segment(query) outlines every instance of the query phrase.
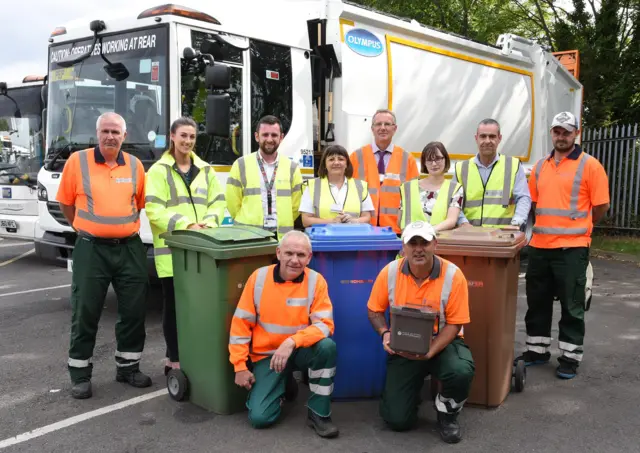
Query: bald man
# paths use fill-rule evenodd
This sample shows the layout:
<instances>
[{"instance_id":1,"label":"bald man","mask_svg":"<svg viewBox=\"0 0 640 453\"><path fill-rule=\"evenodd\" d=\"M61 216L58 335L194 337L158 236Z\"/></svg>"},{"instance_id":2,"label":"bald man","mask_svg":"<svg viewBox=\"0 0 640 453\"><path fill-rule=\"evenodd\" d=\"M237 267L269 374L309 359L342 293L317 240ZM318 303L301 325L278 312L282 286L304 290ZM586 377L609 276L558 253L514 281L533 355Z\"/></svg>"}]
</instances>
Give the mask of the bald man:
<instances>
[{"instance_id":1,"label":"bald man","mask_svg":"<svg viewBox=\"0 0 640 453\"><path fill-rule=\"evenodd\" d=\"M279 418L285 393L285 378L292 369L308 370L310 394L308 402L308 424L320 437L333 438L339 434L338 428L331 421L331 397L336 369L336 345L330 337L334 330L332 305L328 295L327 283L321 274L307 268L312 256L311 244L306 234L296 231L290 231L284 235L277 249L278 264L260 268L252 274L246 284L232 320L229 344L230 360L236 373L235 383L250 391L247 405L249 409L249 419L254 428L263 428L272 425Z\"/></svg>"}]
</instances>

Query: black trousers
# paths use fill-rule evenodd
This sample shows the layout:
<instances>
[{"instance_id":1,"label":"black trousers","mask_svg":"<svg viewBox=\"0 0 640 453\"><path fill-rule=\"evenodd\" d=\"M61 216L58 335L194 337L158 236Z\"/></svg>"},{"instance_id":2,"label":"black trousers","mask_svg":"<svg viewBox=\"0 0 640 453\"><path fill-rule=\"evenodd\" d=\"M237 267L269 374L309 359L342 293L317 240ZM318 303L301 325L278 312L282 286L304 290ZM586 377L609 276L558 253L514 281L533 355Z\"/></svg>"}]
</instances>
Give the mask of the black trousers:
<instances>
[{"instance_id":1,"label":"black trousers","mask_svg":"<svg viewBox=\"0 0 640 453\"><path fill-rule=\"evenodd\" d=\"M163 317L162 315L163 330L166 346L166 357L172 362L179 362L177 329L176 316L174 282L173 277L166 277L160 279L162 287L163 297Z\"/></svg>"}]
</instances>

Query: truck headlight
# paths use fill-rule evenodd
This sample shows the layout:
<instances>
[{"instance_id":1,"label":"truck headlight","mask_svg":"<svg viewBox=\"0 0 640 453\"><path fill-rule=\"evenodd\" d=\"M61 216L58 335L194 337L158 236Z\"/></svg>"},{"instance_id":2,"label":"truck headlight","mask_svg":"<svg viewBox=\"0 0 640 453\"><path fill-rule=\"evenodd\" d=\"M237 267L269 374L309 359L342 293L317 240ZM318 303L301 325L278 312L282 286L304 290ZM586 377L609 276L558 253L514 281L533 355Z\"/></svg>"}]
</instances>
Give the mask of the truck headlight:
<instances>
[{"instance_id":1,"label":"truck headlight","mask_svg":"<svg viewBox=\"0 0 640 453\"><path fill-rule=\"evenodd\" d=\"M37 188L37 192L38 200L41 201L47 202L48 200L48 193L46 188L40 183L38 183Z\"/></svg>"}]
</instances>

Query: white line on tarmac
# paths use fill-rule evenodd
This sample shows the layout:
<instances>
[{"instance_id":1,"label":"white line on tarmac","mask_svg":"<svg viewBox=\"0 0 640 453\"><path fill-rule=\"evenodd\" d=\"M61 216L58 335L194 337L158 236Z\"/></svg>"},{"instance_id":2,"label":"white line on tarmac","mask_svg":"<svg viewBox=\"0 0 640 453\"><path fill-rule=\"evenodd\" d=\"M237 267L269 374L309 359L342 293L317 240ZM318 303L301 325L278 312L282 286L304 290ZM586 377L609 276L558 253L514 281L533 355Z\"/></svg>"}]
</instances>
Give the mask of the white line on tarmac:
<instances>
[{"instance_id":1,"label":"white line on tarmac","mask_svg":"<svg viewBox=\"0 0 640 453\"><path fill-rule=\"evenodd\" d=\"M0 294L0 297L4 297L30 293L43 291L62 288L66 288L71 286L71 284L65 284L67 285L62 285L49 287L33 289L8 293Z\"/></svg>"},{"instance_id":2,"label":"white line on tarmac","mask_svg":"<svg viewBox=\"0 0 640 453\"><path fill-rule=\"evenodd\" d=\"M15 247L28 245L32 245L34 243L30 242L11 242L13 243L1 244L0 243L0 248Z\"/></svg>"},{"instance_id":3,"label":"white line on tarmac","mask_svg":"<svg viewBox=\"0 0 640 453\"><path fill-rule=\"evenodd\" d=\"M167 394L167 388L160 390L115 404L69 418L13 437L0 441L0 449L1 449L27 441L88 420L133 405Z\"/></svg>"},{"instance_id":4,"label":"white line on tarmac","mask_svg":"<svg viewBox=\"0 0 640 453\"><path fill-rule=\"evenodd\" d=\"M0 262L0 267L2 267L17 261L25 257L34 253L35 253L35 249L33 249L20 255L16 257L1 263Z\"/></svg>"}]
</instances>

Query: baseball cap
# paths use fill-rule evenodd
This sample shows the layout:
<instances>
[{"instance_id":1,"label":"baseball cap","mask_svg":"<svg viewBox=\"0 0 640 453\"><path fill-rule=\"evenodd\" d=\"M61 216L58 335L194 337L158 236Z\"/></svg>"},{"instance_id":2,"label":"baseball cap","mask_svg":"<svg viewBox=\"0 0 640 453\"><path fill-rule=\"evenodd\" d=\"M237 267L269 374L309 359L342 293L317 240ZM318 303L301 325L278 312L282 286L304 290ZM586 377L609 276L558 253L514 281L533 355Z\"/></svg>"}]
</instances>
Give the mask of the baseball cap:
<instances>
[{"instance_id":1,"label":"baseball cap","mask_svg":"<svg viewBox=\"0 0 640 453\"><path fill-rule=\"evenodd\" d=\"M421 221L416 221L406 226L402 234L402 239L404 244L408 243L413 237L417 236L421 237L427 241L432 241L436 236L435 230L432 225L427 222Z\"/></svg>"},{"instance_id":2,"label":"baseball cap","mask_svg":"<svg viewBox=\"0 0 640 453\"><path fill-rule=\"evenodd\" d=\"M570 132L572 132L577 129L579 129L576 117L572 113L568 112L561 112L556 115L553 119L552 123L551 128L557 127L561 127Z\"/></svg>"}]
</instances>

